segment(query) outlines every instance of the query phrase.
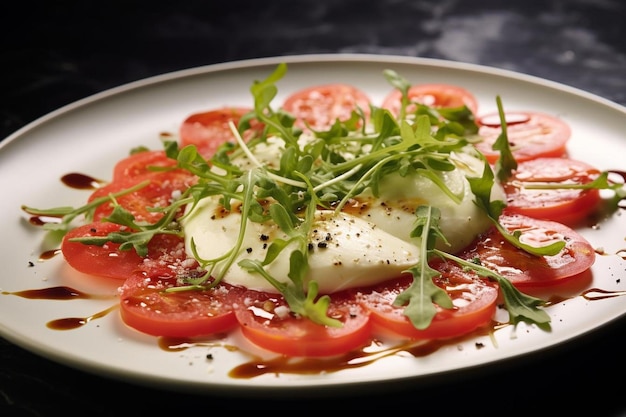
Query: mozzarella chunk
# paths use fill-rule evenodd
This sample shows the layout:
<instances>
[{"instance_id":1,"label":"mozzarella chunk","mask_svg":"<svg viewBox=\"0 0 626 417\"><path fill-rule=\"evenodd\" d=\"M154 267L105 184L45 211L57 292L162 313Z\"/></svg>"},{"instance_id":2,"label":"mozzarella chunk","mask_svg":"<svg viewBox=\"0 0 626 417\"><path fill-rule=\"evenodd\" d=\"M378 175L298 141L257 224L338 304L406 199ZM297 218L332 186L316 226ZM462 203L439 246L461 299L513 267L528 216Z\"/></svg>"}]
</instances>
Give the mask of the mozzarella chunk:
<instances>
[{"instance_id":1,"label":"mozzarella chunk","mask_svg":"<svg viewBox=\"0 0 626 417\"><path fill-rule=\"evenodd\" d=\"M345 213L335 215L333 211L321 210L316 212L316 218L309 240L309 270L305 279L305 285L312 280L317 281L320 293L330 293L353 287L365 286L399 276L402 271L414 265L418 260L418 249L414 244L402 240L378 228L364 219ZM224 213L218 198L205 198L184 221L186 244L190 249L192 240L201 259L227 258L228 251L236 245L242 218L235 210ZM224 282L258 290L278 292L263 276L248 272L237 265L238 261L245 258L264 260L269 244L278 239L288 238L274 223L259 224L247 220L242 245L229 269L226 260L219 261L211 273L215 276L223 275ZM265 270L280 282L289 282L289 254L297 245L292 242Z\"/></svg>"}]
</instances>

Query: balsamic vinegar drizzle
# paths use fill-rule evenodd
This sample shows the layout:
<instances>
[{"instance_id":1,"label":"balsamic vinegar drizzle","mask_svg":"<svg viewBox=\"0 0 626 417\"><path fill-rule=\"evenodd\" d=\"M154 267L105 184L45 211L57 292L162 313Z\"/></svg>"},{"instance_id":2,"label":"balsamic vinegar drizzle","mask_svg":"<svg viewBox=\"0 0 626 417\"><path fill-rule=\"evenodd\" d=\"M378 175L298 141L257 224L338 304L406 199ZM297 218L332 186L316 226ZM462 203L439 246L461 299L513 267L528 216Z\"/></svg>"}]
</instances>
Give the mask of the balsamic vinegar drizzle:
<instances>
[{"instance_id":1,"label":"balsamic vinegar drizzle","mask_svg":"<svg viewBox=\"0 0 626 417\"><path fill-rule=\"evenodd\" d=\"M109 313L117 309L119 305L115 304L110 307L104 310L92 315L85 317L73 317L63 318L52 320L46 323L46 327L55 330L68 330L75 329L87 324L93 320L101 318L105 316Z\"/></svg>"},{"instance_id":2,"label":"balsamic vinegar drizzle","mask_svg":"<svg viewBox=\"0 0 626 417\"><path fill-rule=\"evenodd\" d=\"M373 340L369 345L347 353L328 358L292 358L282 355L266 360L251 354L251 360L235 367L228 373L228 377L240 379L249 379L265 374L314 374L331 373L343 370L363 367L373 363L378 360L398 354L414 357L425 357L443 347L467 340L480 335L486 335L503 324L493 322L491 326L477 330L467 335L458 338L446 340L404 341L393 346L386 347L378 340ZM241 349L231 345L219 345L214 342L210 343L188 339L159 338L159 346L166 351L178 351L199 346L214 347L218 346L232 351ZM477 343L475 348L480 349L482 345ZM212 359L212 355L207 355L207 359Z\"/></svg>"},{"instance_id":3,"label":"balsamic vinegar drizzle","mask_svg":"<svg viewBox=\"0 0 626 417\"><path fill-rule=\"evenodd\" d=\"M107 181L95 178L86 174L78 173L69 173L62 176L60 180L63 184L70 188L81 190L94 190L102 185L107 183ZM29 218L29 223L35 226L42 226L47 223L54 221L56 217L50 216L38 216L34 215ZM48 253L44 254L46 259L55 255L56 253Z\"/></svg>"},{"instance_id":4,"label":"balsamic vinegar drizzle","mask_svg":"<svg viewBox=\"0 0 626 417\"><path fill-rule=\"evenodd\" d=\"M366 366L380 359L398 354L403 354L415 357L422 357L433 353L442 347L469 340L475 337L492 334L496 330L511 324L492 321L490 325L462 337L446 340L406 341L390 347L382 347L381 341L373 340L369 346L331 358L315 358L297 359L286 357L282 355L268 360L250 354L251 360L235 367L227 375L233 378L247 379L266 374L315 374L335 372L342 370ZM61 300L84 299L114 299L116 295L100 295L86 293L67 286L58 286L46 288L25 290L12 292L2 291L0 295L12 295L30 299ZM239 351L239 347L218 342L227 335L214 335L213 337L201 340L168 338L158 338L158 346L165 351L176 352L199 346L209 348L218 347L231 351ZM78 328L107 315L119 307L117 303L106 309L86 317L71 317L55 319L46 323L46 327L55 330L69 330ZM107 182L84 174L76 173L68 173L60 179L67 187L84 190L93 190ZM611 291L598 288L590 288L577 295L590 301L594 301L617 297L626 296L626 291ZM53 249L42 252L39 257L39 262L50 259L61 253L60 249ZM48 221L42 216L30 216L29 223L40 227ZM553 297L545 303L548 306L576 296L568 297ZM620 177L626 182L626 171L608 170L611 174ZM626 261L626 248L618 250L615 254ZM617 203L617 208L626 209L626 198L622 198ZM484 346L480 343L475 343L478 350ZM607 255L602 251L597 250L597 255ZM207 360L212 360L212 355L207 353Z\"/></svg>"},{"instance_id":5,"label":"balsamic vinegar drizzle","mask_svg":"<svg viewBox=\"0 0 626 417\"><path fill-rule=\"evenodd\" d=\"M282 355L266 360L251 354L250 360L231 369L227 375L232 378L245 379L253 378L265 374L313 374L330 373L348 369L363 367L384 358L398 354L408 355L412 357L423 357L433 353L443 347L469 340L478 336L488 335L499 329L511 324L492 321L490 325L458 338L444 340L404 341L396 345L385 347L377 340L373 340L370 345L344 354L329 358L316 358L294 359ZM1 295L13 295L30 299L66 300L77 299L107 299L116 297L109 295L101 295L85 293L67 286L52 287L12 292L3 291ZM166 352L179 352L194 347L221 348L232 351L240 351L238 347L218 342L227 336L223 334L200 340L181 338L158 338L158 346ZM119 307L117 303L106 309L86 317L71 317L55 319L46 323L46 327L53 330L69 330L81 327L114 311ZM590 301L594 301L626 295L626 291L610 291L597 288L590 288L579 295ZM561 298L555 298L548 301L547 305L552 305L565 300ZM475 343L476 350L484 346L480 343Z\"/></svg>"},{"instance_id":6,"label":"balsamic vinegar drizzle","mask_svg":"<svg viewBox=\"0 0 626 417\"><path fill-rule=\"evenodd\" d=\"M67 286L51 287L10 292L4 291L0 293L3 295L12 295L30 299L61 300L84 299L115 299L116 295L99 295L86 293ZM47 327L54 330L68 330L80 327L95 319L103 317L112 311L118 308L118 304L116 302L114 305L102 311L87 317L71 317L52 320L46 323Z\"/></svg>"},{"instance_id":7,"label":"balsamic vinegar drizzle","mask_svg":"<svg viewBox=\"0 0 626 417\"><path fill-rule=\"evenodd\" d=\"M38 260L41 262L52 258L60 254L61 254L61 249L51 249L53 250L48 250L41 253Z\"/></svg>"},{"instance_id":8,"label":"balsamic vinegar drizzle","mask_svg":"<svg viewBox=\"0 0 626 417\"><path fill-rule=\"evenodd\" d=\"M87 299L100 298L100 297L82 292L66 286L58 286L54 287L51 287L39 289L35 289L12 292L2 292L2 294L7 294L19 296L24 298L33 299L59 300L80 299Z\"/></svg>"},{"instance_id":9,"label":"balsamic vinegar drizzle","mask_svg":"<svg viewBox=\"0 0 626 417\"><path fill-rule=\"evenodd\" d=\"M626 291L609 291L597 288L590 288L582 293L581 296L586 299L591 301L594 300L599 300L621 296L626 296Z\"/></svg>"},{"instance_id":10,"label":"balsamic vinegar drizzle","mask_svg":"<svg viewBox=\"0 0 626 417\"><path fill-rule=\"evenodd\" d=\"M88 190L93 190L100 187L101 185L106 183L108 181L101 180L84 174L78 173L68 173L61 177L61 181L67 186L71 188L77 189Z\"/></svg>"}]
</instances>

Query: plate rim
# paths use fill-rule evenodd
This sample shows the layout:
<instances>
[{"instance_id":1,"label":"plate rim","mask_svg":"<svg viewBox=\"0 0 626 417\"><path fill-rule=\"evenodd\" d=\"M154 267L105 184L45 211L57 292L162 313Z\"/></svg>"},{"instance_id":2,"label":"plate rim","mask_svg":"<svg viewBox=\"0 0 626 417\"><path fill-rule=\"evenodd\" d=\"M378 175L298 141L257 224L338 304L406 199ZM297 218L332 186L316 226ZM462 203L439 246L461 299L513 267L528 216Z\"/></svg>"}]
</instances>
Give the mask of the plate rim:
<instances>
[{"instance_id":1,"label":"plate rim","mask_svg":"<svg viewBox=\"0 0 626 417\"><path fill-rule=\"evenodd\" d=\"M357 53L313 53L291 55L251 58L214 63L171 71L127 82L89 95L66 104L33 120L7 136L0 140L0 149L26 132L47 121L72 110L114 95L160 83L188 77L218 72L263 66L277 65L282 62L297 64L339 62L396 63L432 67L441 67L507 77L542 85L579 96L583 97L622 112L626 114L626 106L591 92L560 82L513 70L481 64L435 58L385 54Z\"/></svg>"}]
</instances>

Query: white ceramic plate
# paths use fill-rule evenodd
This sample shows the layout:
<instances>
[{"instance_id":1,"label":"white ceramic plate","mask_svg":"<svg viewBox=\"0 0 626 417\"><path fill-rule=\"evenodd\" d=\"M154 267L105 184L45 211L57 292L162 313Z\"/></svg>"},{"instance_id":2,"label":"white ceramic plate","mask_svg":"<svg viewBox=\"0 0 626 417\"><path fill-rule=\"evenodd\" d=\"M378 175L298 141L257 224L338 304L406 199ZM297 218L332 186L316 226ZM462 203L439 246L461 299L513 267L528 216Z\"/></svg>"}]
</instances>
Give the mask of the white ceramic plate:
<instances>
[{"instance_id":1,"label":"white ceramic plate","mask_svg":"<svg viewBox=\"0 0 626 417\"><path fill-rule=\"evenodd\" d=\"M533 326L507 327L488 335L444 346L428 356L416 357L404 352L379 359L367 365L310 375L268 373L252 378L233 378L227 374L235 367L253 360L246 352L227 348L243 341L237 334L224 341L217 341L211 346L195 346L175 352L160 348L156 339L126 328L115 310L73 330L50 330L45 324L54 319L91 317L115 304L117 282L93 279L70 270L59 255L41 263L39 255L56 247L41 230L28 224L28 217L19 209L22 204L43 208L64 205L81 206L89 192L65 187L59 180L64 173L76 172L107 179L115 162L126 155L131 147L142 145L158 148L160 132L176 132L179 123L189 114L222 105L251 105L249 87L254 80L265 78L279 62L288 62L288 74L279 84L277 103L287 94L302 87L331 82L347 82L364 89L377 104L391 89L381 74L384 69L392 68L413 82L454 83L465 87L477 95L481 113L496 110L495 95L500 95L506 109L545 111L560 117L571 125L573 134L569 147L570 155L605 169L624 169L626 109L601 98L566 86L523 75L479 66L417 58L362 55L308 55L225 63L163 75L110 90L62 108L28 125L0 143L0 182L4 248L0 253L0 291L0 335L43 357L93 373L143 385L186 391L222 392L233 394L356 387L412 379L414 383L450 373L468 371L479 366L517 358L567 342L625 314L626 303L618 296L593 301L578 295L547 308L553 323L549 333ZM597 258L590 287L611 291L624 290L626 272L623 249L626 232L626 217L617 213L595 226L580 231L597 248L607 253ZM33 300L5 293L65 285L92 294L111 295L105 299Z\"/></svg>"}]
</instances>

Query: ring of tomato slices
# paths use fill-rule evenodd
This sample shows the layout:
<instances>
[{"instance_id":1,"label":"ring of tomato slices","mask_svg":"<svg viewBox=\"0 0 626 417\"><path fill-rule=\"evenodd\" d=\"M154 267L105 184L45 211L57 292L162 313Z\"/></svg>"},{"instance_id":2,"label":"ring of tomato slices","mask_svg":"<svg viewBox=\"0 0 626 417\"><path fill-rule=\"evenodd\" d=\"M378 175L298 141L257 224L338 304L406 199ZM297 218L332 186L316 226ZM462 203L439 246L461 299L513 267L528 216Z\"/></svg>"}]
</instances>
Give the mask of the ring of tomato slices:
<instances>
[{"instance_id":1,"label":"ring of tomato slices","mask_svg":"<svg viewBox=\"0 0 626 417\"><path fill-rule=\"evenodd\" d=\"M288 356L299 357L320 357L341 354L362 347L370 342L372 334L369 313L355 300L354 296L346 292L332 294L332 298L328 308L328 316L341 322L342 327L331 327L314 323L310 319L299 317L291 313L283 297L278 294L249 290L241 294L235 314L245 337L259 347Z\"/></svg>"},{"instance_id":2,"label":"ring of tomato slices","mask_svg":"<svg viewBox=\"0 0 626 417\"><path fill-rule=\"evenodd\" d=\"M435 305L437 311L429 326L424 329L418 329L405 314L405 306L394 306L395 298L411 285L412 278L407 276L383 283L367 289L358 289L359 301L371 314L372 321L378 328L389 331L401 336L417 340L451 338L466 334L491 322L495 313L498 296L498 287L496 283L479 277L474 273L466 270L454 263L437 260L431 265L441 273L432 280L450 295L454 305L453 309L445 309Z\"/></svg>"},{"instance_id":3,"label":"ring of tomato slices","mask_svg":"<svg viewBox=\"0 0 626 417\"><path fill-rule=\"evenodd\" d=\"M560 119L551 115L534 111L505 111L505 117L508 141L513 156L517 163L540 157L559 157L566 155L566 145L570 138L571 132L569 125ZM498 113L491 113L480 116L477 120L479 127L478 136L481 140L474 145L486 158L492 164L499 160L500 152L493 149L493 145L502 132L502 127Z\"/></svg>"},{"instance_id":4,"label":"ring of tomato slices","mask_svg":"<svg viewBox=\"0 0 626 417\"><path fill-rule=\"evenodd\" d=\"M412 278L405 276L371 287L354 289L330 295L329 317L341 321L342 327L323 326L292 313L282 295L250 290L222 283L212 289L165 291L177 285L180 277L193 277L203 273L194 259L188 258L182 237L166 234L156 234L148 245L148 255L142 258L133 250L121 251L118 244L87 245L70 240L75 237L103 236L123 230L120 225L96 221L112 213L112 205L105 203L96 209L93 223L73 229L63 239L62 252L69 265L83 273L126 280L120 288L121 317L127 325L146 334L171 337L207 336L229 331L239 326L243 335L258 347L284 355L298 357L320 357L341 354L368 345L381 327L399 336L414 339L437 339L461 336L490 323L494 315L499 294L497 282L482 277L453 262L436 259L430 265L440 273L433 281L451 296L454 307L448 310L435 305L436 313L428 328L418 330L405 314L405 307L393 305L396 297L411 285ZM556 256L534 256L514 248L494 227L459 255L496 271L523 290L556 285L589 270L595 259L592 246L573 230L563 224L511 213L517 205L510 203L500 221L509 232L520 231L523 239L533 238L538 245L557 237L567 242L565 248ZM149 185L132 193L116 197L116 202L131 212L137 219L154 223L161 215L149 208L167 205L177 192L181 192L196 179L181 170L153 170L149 167L172 168L176 165L163 151L148 151L131 155L115 165L112 183L94 192L88 201L120 191L149 179ZM309 87L291 94L283 103L283 110L295 115L297 125L303 128L327 129L337 120L345 121L359 108L367 117L370 113L370 101L366 94L352 86L343 83ZM519 163L514 179L518 182L531 164L525 165L525 159L548 155L562 157L570 130L562 121L542 113L518 112L507 114L507 125L513 153ZM237 123L252 109L241 107L226 107L190 115L180 126L180 146L195 145L204 157L210 158L221 144L235 139L228 123ZM409 91L409 99L429 106L452 108L465 106L475 114L478 107L475 97L464 88L442 84L413 85ZM497 118L487 115L479 119L483 141L476 145L494 163L499 155L491 150L491 146L502 129ZM395 90L385 98L382 107L398 112L402 93ZM251 123L251 130L244 133L244 140L262 125ZM578 199L576 204L586 204L592 200ZM568 211L579 210L572 206Z\"/></svg>"},{"instance_id":5,"label":"ring of tomato slices","mask_svg":"<svg viewBox=\"0 0 626 417\"><path fill-rule=\"evenodd\" d=\"M567 158L537 158L519 163L509 179L503 185L507 198L507 204L505 212L521 214L536 218L556 221L569 225L573 225L579 223L595 210L601 199L599 190L595 188L589 189L555 188L529 188L534 185L539 186L543 184L550 186L584 185L593 181L600 175L600 171L587 163Z\"/></svg>"},{"instance_id":6,"label":"ring of tomato slices","mask_svg":"<svg viewBox=\"0 0 626 417\"><path fill-rule=\"evenodd\" d=\"M521 250L512 245L494 228L490 229L458 256L476 262L500 274L522 291L538 289L564 284L589 270L595 261L595 252L591 244L582 236L571 228L558 222L537 219L519 214L502 214L499 219L500 224L511 234L517 231L521 233L520 240L526 244L537 247L544 246L559 241L565 241L565 246L557 255L543 256L537 256Z\"/></svg>"}]
</instances>

